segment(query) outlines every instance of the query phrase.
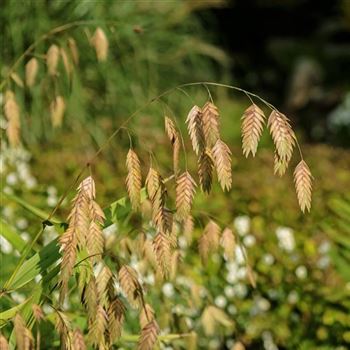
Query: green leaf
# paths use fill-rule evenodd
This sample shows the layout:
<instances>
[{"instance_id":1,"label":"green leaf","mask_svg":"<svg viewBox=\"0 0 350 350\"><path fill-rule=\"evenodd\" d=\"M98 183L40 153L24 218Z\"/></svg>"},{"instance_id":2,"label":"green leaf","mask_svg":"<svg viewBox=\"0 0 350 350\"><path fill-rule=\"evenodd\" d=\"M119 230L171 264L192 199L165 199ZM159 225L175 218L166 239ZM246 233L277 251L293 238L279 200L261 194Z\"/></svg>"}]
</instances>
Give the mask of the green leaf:
<instances>
[{"instance_id":1,"label":"green leaf","mask_svg":"<svg viewBox=\"0 0 350 350\"><path fill-rule=\"evenodd\" d=\"M21 198L15 195L11 194L7 194L1 191L1 195L5 196L7 199L15 202L34 215L38 217L43 220L47 220L47 219L50 215L50 214L30 204ZM53 217L53 218L50 219L50 223L60 225L64 223L59 220L59 219Z\"/></svg>"},{"instance_id":2,"label":"green leaf","mask_svg":"<svg viewBox=\"0 0 350 350\"><path fill-rule=\"evenodd\" d=\"M15 230L14 228L13 228L1 218L0 219L0 234L9 242L10 242L13 247L20 252L25 248L26 244L26 243Z\"/></svg>"}]
</instances>

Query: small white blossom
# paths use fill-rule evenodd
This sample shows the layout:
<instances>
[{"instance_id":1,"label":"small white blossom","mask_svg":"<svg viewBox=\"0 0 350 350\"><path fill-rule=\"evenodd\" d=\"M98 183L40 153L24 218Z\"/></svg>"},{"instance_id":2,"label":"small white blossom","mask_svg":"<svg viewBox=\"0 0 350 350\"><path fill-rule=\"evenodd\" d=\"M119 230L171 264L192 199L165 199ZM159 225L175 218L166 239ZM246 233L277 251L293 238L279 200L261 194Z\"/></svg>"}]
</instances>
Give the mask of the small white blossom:
<instances>
[{"instance_id":1,"label":"small white blossom","mask_svg":"<svg viewBox=\"0 0 350 350\"><path fill-rule=\"evenodd\" d=\"M225 294L228 298L232 298L234 295L234 288L231 286L227 286L224 288L224 292Z\"/></svg>"},{"instance_id":2,"label":"small white blossom","mask_svg":"<svg viewBox=\"0 0 350 350\"><path fill-rule=\"evenodd\" d=\"M31 237L28 232L24 232L20 234L21 238L26 242L29 242L31 238Z\"/></svg>"},{"instance_id":3,"label":"small white blossom","mask_svg":"<svg viewBox=\"0 0 350 350\"><path fill-rule=\"evenodd\" d=\"M295 247L295 241L293 233L293 231L291 228L283 227L278 227L276 230L276 235L278 239L278 243L281 249L291 252Z\"/></svg>"},{"instance_id":4,"label":"small white blossom","mask_svg":"<svg viewBox=\"0 0 350 350\"><path fill-rule=\"evenodd\" d=\"M242 236L246 235L249 231L250 227L250 218L247 216L237 216L234 221L234 225L239 235Z\"/></svg>"},{"instance_id":5,"label":"small white blossom","mask_svg":"<svg viewBox=\"0 0 350 350\"><path fill-rule=\"evenodd\" d=\"M225 308L225 307L227 304L227 299L222 295L220 295L216 297L214 301L215 305L221 308Z\"/></svg>"},{"instance_id":6,"label":"small white blossom","mask_svg":"<svg viewBox=\"0 0 350 350\"><path fill-rule=\"evenodd\" d=\"M292 304L296 304L298 302L299 298L299 296L297 292L296 291L292 291L288 294L287 301L288 299L288 303Z\"/></svg>"},{"instance_id":7,"label":"small white blossom","mask_svg":"<svg viewBox=\"0 0 350 350\"><path fill-rule=\"evenodd\" d=\"M14 172L7 174L6 180L7 184L11 186L16 185L18 181L18 177L17 177L16 173L12 173Z\"/></svg>"},{"instance_id":8,"label":"small white blossom","mask_svg":"<svg viewBox=\"0 0 350 350\"><path fill-rule=\"evenodd\" d=\"M228 309L229 314L234 315L238 314L237 313L237 309L235 305L231 304L229 305L227 311Z\"/></svg>"},{"instance_id":9,"label":"small white blossom","mask_svg":"<svg viewBox=\"0 0 350 350\"><path fill-rule=\"evenodd\" d=\"M187 240L185 236L180 236L178 239L178 246L182 249L186 249L188 245L187 242Z\"/></svg>"},{"instance_id":10,"label":"small white blossom","mask_svg":"<svg viewBox=\"0 0 350 350\"><path fill-rule=\"evenodd\" d=\"M274 259L273 255L272 255L268 253L266 254L264 254L263 259L262 257L264 263L269 266L270 266L274 263L275 259Z\"/></svg>"},{"instance_id":11,"label":"small white blossom","mask_svg":"<svg viewBox=\"0 0 350 350\"><path fill-rule=\"evenodd\" d=\"M172 297L174 294L175 293L174 288L172 283L171 283L168 282L163 285L162 290L163 294L168 297Z\"/></svg>"},{"instance_id":12,"label":"small white blossom","mask_svg":"<svg viewBox=\"0 0 350 350\"><path fill-rule=\"evenodd\" d=\"M108 238L113 235L117 233L117 224L115 223L109 226L104 229L103 228L103 233L106 239L107 238Z\"/></svg>"},{"instance_id":13,"label":"small white blossom","mask_svg":"<svg viewBox=\"0 0 350 350\"><path fill-rule=\"evenodd\" d=\"M16 222L16 226L21 230L26 229L28 226L28 221L24 218L19 218Z\"/></svg>"},{"instance_id":14,"label":"small white blossom","mask_svg":"<svg viewBox=\"0 0 350 350\"><path fill-rule=\"evenodd\" d=\"M251 247L255 245L256 241L256 240L255 236L254 236L250 234L246 236L245 236L243 240L243 242L246 247Z\"/></svg>"},{"instance_id":15,"label":"small white blossom","mask_svg":"<svg viewBox=\"0 0 350 350\"><path fill-rule=\"evenodd\" d=\"M302 266L298 266L295 271L296 275L299 279L305 279L307 276L307 270L305 266L301 265Z\"/></svg>"},{"instance_id":16,"label":"small white blossom","mask_svg":"<svg viewBox=\"0 0 350 350\"><path fill-rule=\"evenodd\" d=\"M0 237L0 251L5 254L10 254L12 251L12 246L10 242L4 237L1 234Z\"/></svg>"},{"instance_id":17,"label":"small white blossom","mask_svg":"<svg viewBox=\"0 0 350 350\"><path fill-rule=\"evenodd\" d=\"M57 206L56 205L58 201L57 197L53 196L49 196L47 199L47 205L51 207Z\"/></svg>"},{"instance_id":18,"label":"small white blossom","mask_svg":"<svg viewBox=\"0 0 350 350\"><path fill-rule=\"evenodd\" d=\"M23 303L25 300L25 295L21 294L17 292L12 292L11 294L11 298L17 303Z\"/></svg>"}]
</instances>

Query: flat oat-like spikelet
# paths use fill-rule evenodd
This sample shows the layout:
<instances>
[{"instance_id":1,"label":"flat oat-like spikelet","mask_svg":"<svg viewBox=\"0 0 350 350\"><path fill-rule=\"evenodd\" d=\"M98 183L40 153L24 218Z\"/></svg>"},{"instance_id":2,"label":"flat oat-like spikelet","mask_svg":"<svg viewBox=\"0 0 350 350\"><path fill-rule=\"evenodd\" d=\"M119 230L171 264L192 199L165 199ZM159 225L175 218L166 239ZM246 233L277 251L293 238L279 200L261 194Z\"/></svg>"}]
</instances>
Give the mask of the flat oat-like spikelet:
<instances>
[{"instance_id":1,"label":"flat oat-like spikelet","mask_svg":"<svg viewBox=\"0 0 350 350\"><path fill-rule=\"evenodd\" d=\"M137 210L140 206L140 202L141 180L141 173L140 162L138 157L136 153L130 148L127 155L126 163L128 174L126 179L126 183L127 189L133 210Z\"/></svg>"},{"instance_id":2,"label":"flat oat-like spikelet","mask_svg":"<svg viewBox=\"0 0 350 350\"><path fill-rule=\"evenodd\" d=\"M87 350L86 343L85 345L84 337L82 331L78 328L76 328L73 333L73 350Z\"/></svg>"},{"instance_id":3,"label":"flat oat-like spikelet","mask_svg":"<svg viewBox=\"0 0 350 350\"><path fill-rule=\"evenodd\" d=\"M7 340L1 333L0 336L0 349L3 350L9 350L9 345Z\"/></svg>"},{"instance_id":4,"label":"flat oat-like spikelet","mask_svg":"<svg viewBox=\"0 0 350 350\"><path fill-rule=\"evenodd\" d=\"M104 266L98 275L96 281L97 290L98 298L98 303L103 306L107 306L109 301L108 298L108 288L111 282L113 282L112 279L113 275L111 270L106 266Z\"/></svg>"},{"instance_id":5,"label":"flat oat-like spikelet","mask_svg":"<svg viewBox=\"0 0 350 350\"><path fill-rule=\"evenodd\" d=\"M86 239L87 250L93 262L97 260L101 259L104 248L104 238L102 230L103 223L105 219L105 215L99 205L92 199L89 204L89 212L90 220L89 232Z\"/></svg>"},{"instance_id":6,"label":"flat oat-like spikelet","mask_svg":"<svg viewBox=\"0 0 350 350\"><path fill-rule=\"evenodd\" d=\"M153 241L153 247L157 262L158 267L160 270L164 278L167 278L169 274L171 259L171 244L169 236L161 232L158 232Z\"/></svg>"},{"instance_id":7,"label":"flat oat-like spikelet","mask_svg":"<svg viewBox=\"0 0 350 350\"><path fill-rule=\"evenodd\" d=\"M48 70L49 75L54 76L55 76L57 72L57 68L60 54L60 51L57 45L54 44L50 46L46 54L46 62Z\"/></svg>"},{"instance_id":8,"label":"flat oat-like spikelet","mask_svg":"<svg viewBox=\"0 0 350 350\"><path fill-rule=\"evenodd\" d=\"M18 350L29 350L32 348L33 344L33 337L29 329L27 328L23 319L19 313L17 313L14 319L14 330L16 341L16 343Z\"/></svg>"},{"instance_id":9,"label":"flat oat-like spikelet","mask_svg":"<svg viewBox=\"0 0 350 350\"><path fill-rule=\"evenodd\" d=\"M142 303L143 299L143 291L141 286L138 280L137 273L134 269L127 265L123 265L119 271L118 276L121 287L125 294L131 306L138 308Z\"/></svg>"},{"instance_id":10,"label":"flat oat-like spikelet","mask_svg":"<svg viewBox=\"0 0 350 350\"><path fill-rule=\"evenodd\" d=\"M252 104L251 106L246 109L241 119L242 121L241 131L242 133L242 144L243 154L248 158L250 152L254 157L257 151L258 145L264 126L265 120L265 116L263 112L256 104Z\"/></svg>"},{"instance_id":11,"label":"flat oat-like spikelet","mask_svg":"<svg viewBox=\"0 0 350 350\"><path fill-rule=\"evenodd\" d=\"M69 319L67 315L61 311L56 310L56 322L55 326L61 338L61 344L63 349L71 349L72 347L73 342L72 337L73 334L71 324Z\"/></svg>"},{"instance_id":12,"label":"flat oat-like spikelet","mask_svg":"<svg viewBox=\"0 0 350 350\"><path fill-rule=\"evenodd\" d=\"M91 40L91 42L94 48L95 48L96 54L98 61L104 61L107 59L109 43L107 38L103 30L99 27L95 30L95 32Z\"/></svg>"},{"instance_id":13,"label":"flat oat-like spikelet","mask_svg":"<svg viewBox=\"0 0 350 350\"><path fill-rule=\"evenodd\" d=\"M51 121L53 127L60 127L62 124L63 119L66 107L66 105L63 97L61 96L56 96L54 100L52 101L50 105Z\"/></svg>"},{"instance_id":14,"label":"flat oat-like spikelet","mask_svg":"<svg viewBox=\"0 0 350 350\"><path fill-rule=\"evenodd\" d=\"M307 164L304 160L301 160L295 169L294 174L294 179L296 191L298 199L299 205L303 213L307 210L310 211L311 207L312 183L312 175L310 170Z\"/></svg>"},{"instance_id":15,"label":"flat oat-like spikelet","mask_svg":"<svg viewBox=\"0 0 350 350\"><path fill-rule=\"evenodd\" d=\"M25 70L25 78L26 86L28 87L32 87L35 83L35 82L39 67L38 60L34 57L33 57L26 63Z\"/></svg>"},{"instance_id":16,"label":"flat oat-like spikelet","mask_svg":"<svg viewBox=\"0 0 350 350\"><path fill-rule=\"evenodd\" d=\"M39 305L35 304L33 304L32 307L33 314L36 321L37 322L39 322L45 318L44 314L41 307Z\"/></svg>"},{"instance_id":17,"label":"flat oat-like spikelet","mask_svg":"<svg viewBox=\"0 0 350 350\"><path fill-rule=\"evenodd\" d=\"M295 145L296 138L294 133L286 116L275 110L273 110L270 115L268 121L268 126L274 142L276 149L278 155L280 160L288 163L292 156L293 149Z\"/></svg>"},{"instance_id":18,"label":"flat oat-like spikelet","mask_svg":"<svg viewBox=\"0 0 350 350\"><path fill-rule=\"evenodd\" d=\"M69 39L68 37L68 45L73 61L75 65L78 65L79 61L79 52L77 47L76 42L74 38L70 37Z\"/></svg>"},{"instance_id":19,"label":"flat oat-like spikelet","mask_svg":"<svg viewBox=\"0 0 350 350\"><path fill-rule=\"evenodd\" d=\"M60 50L60 55L62 59L63 64L68 78L71 76L72 70L73 69L72 65L64 48L61 47Z\"/></svg>"},{"instance_id":20,"label":"flat oat-like spikelet","mask_svg":"<svg viewBox=\"0 0 350 350\"><path fill-rule=\"evenodd\" d=\"M278 154L276 150L275 149L274 156L274 174L278 174L279 176L283 176L285 173L288 167L289 161L288 159L281 159Z\"/></svg>"},{"instance_id":21,"label":"flat oat-like spikelet","mask_svg":"<svg viewBox=\"0 0 350 350\"><path fill-rule=\"evenodd\" d=\"M126 308L120 298L116 297L110 304L108 311L108 331L109 335L110 343L112 343L118 338L121 336L122 328L125 316Z\"/></svg>"},{"instance_id":22,"label":"flat oat-like spikelet","mask_svg":"<svg viewBox=\"0 0 350 350\"><path fill-rule=\"evenodd\" d=\"M192 144L193 149L194 151L197 155L203 151L205 147L205 139L203 127L203 114L201 108L195 105L190 111L187 117L186 121L188 129L188 131Z\"/></svg>"},{"instance_id":23,"label":"flat oat-like spikelet","mask_svg":"<svg viewBox=\"0 0 350 350\"><path fill-rule=\"evenodd\" d=\"M206 263L210 253L214 252L218 249L220 238L220 228L215 222L211 220L206 226L199 240L199 252L202 259L204 263Z\"/></svg>"},{"instance_id":24,"label":"flat oat-like spikelet","mask_svg":"<svg viewBox=\"0 0 350 350\"><path fill-rule=\"evenodd\" d=\"M107 314L103 307L100 305L98 305L92 326L89 329L89 339L92 344L97 345L103 343L104 335L107 325Z\"/></svg>"},{"instance_id":25,"label":"flat oat-like spikelet","mask_svg":"<svg viewBox=\"0 0 350 350\"><path fill-rule=\"evenodd\" d=\"M198 173L201 187L203 192L209 193L211 189L212 183L213 172L214 164L212 155L210 150L209 149L205 149L201 154L198 160Z\"/></svg>"},{"instance_id":26,"label":"flat oat-like spikelet","mask_svg":"<svg viewBox=\"0 0 350 350\"><path fill-rule=\"evenodd\" d=\"M203 115L203 127L206 144L208 147L212 147L220 136L219 129L219 113L217 108L213 103L208 101L204 106L202 109Z\"/></svg>"},{"instance_id":27,"label":"flat oat-like spikelet","mask_svg":"<svg viewBox=\"0 0 350 350\"><path fill-rule=\"evenodd\" d=\"M165 130L173 148L173 167L175 176L176 176L178 172L180 144L180 138L174 123L169 117L165 116Z\"/></svg>"},{"instance_id":28,"label":"flat oat-like spikelet","mask_svg":"<svg viewBox=\"0 0 350 350\"><path fill-rule=\"evenodd\" d=\"M83 297L83 302L86 308L87 312L88 320L90 321L94 319L96 313L98 301L98 294L96 281L94 276L91 276L90 280L89 281L84 290Z\"/></svg>"},{"instance_id":29,"label":"flat oat-like spikelet","mask_svg":"<svg viewBox=\"0 0 350 350\"><path fill-rule=\"evenodd\" d=\"M140 337L138 344L138 350L152 350L157 341L159 332L159 327L156 321L154 319L151 321L143 328L142 329Z\"/></svg>"},{"instance_id":30,"label":"flat oat-like spikelet","mask_svg":"<svg viewBox=\"0 0 350 350\"><path fill-rule=\"evenodd\" d=\"M230 191L232 184L232 179L231 158L232 154L228 146L222 140L218 139L213 147L212 152L218 177L219 182L224 192L225 190Z\"/></svg>"},{"instance_id":31,"label":"flat oat-like spikelet","mask_svg":"<svg viewBox=\"0 0 350 350\"><path fill-rule=\"evenodd\" d=\"M222 234L220 241L221 246L223 247L224 251L225 254L228 259L232 260L234 259L235 251L236 244L235 237L231 229L227 228L225 228Z\"/></svg>"},{"instance_id":32,"label":"flat oat-like spikelet","mask_svg":"<svg viewBox=\"0 0 350 350\"><path fill-rule=\"evenodd\" d=\"M20 110L18 105L16 101L14 93L8 89L5 94L4 113L8 123L6 131L9 142L12 147L18 146L20 142Z\"/></svg>"},{"instance_id":33,"label":"flat oat-like spikelet","mask_svg":"<svg viewBox=\"0 0 350 350\"><path fill-rule=\"evenodd\" d=\"M188 171L185 171L182 175L177 178L176 183L176 214L178 219L181 220L185 219L189 214L191 210L193 200L196 190L196 186L197 186L195 182Z\"/></svg>"}]
</instances>

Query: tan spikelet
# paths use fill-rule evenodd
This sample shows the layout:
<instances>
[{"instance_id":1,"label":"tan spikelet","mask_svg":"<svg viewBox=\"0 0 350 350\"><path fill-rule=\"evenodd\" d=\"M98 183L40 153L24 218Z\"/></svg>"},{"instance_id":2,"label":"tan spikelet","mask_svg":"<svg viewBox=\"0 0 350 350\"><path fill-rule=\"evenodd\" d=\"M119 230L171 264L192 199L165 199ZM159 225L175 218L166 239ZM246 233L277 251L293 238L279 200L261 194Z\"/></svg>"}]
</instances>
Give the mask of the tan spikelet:
<instances>
[{"instance_id":1,"label":"tan spikelet","mask_svg":"<svg viewBox=\"0 0 350 350\"><path fill-rule=\"evenodd\" d=\"M189 214L191 210L193 200L195 193L196 184L188 171L185 171L182 175L177 178L176 183L176 214L178 219L181 220L185 219Z\"/></svg>"},{"instance_id":2,"label":"tan spikelet","mask_svg":"<svg viewBox=\"0 0 350 350\"><path fill-rule=\"evenodd\" d=\"M225 254L228 259L232 260L234 259L235 251L236 244L235 237L231 229L227 228L225 228L222 234L220 241L221 246L223 247L224 251Z\"/></svg>"},{"instance_id":3,"label":"tan spikelet","mask_svg":"<svg viewBox=\"0 0 350 350\"><path fill-rule=\"evenodd\" d=\"M68 78L71 76L72 70L72 65L66 52L64 48L61 47L60 50L60 55L62 59L63 64Z\"/></svg>"},{"instance_id":4,"label":"tan spikelet","mask_svg":"<svg viewBox=\"0 0 350 350\"><path fill-rule=\"evenodd\" d=\"M138 210L140 206L140 202L141 180L141 173L140 162L138 157L136 153L130 148L127 155L126 163L128 174L126 180L126 186L133 210Z\"/></svg>"},{"instance_id":5,"label":"tan spikelet","mask_svg":"<svg viewBox=\"0 0 350 350\"><path fill-rule=\"evenodd\" d=\"M92 276L84 290L83 298L83 302L86 308L87 312L88 320L93 320L95 316L97 308L98 302L98 294L96 281L94 277L95 276Z\"/></svg>"},{"instance_id":6,"label":"tan spikelet","mask_svg":"<svg viewBox=\"0 0 350 350\"><path fill-rule=\"evenodd\" d=\"M171 243L168 235L167 235L160 232L154 237L153 243L153 247L154 251L157 261L158 266L164 278L167 278L169 274L171 259Z\"/></svg>"},{"instance_id":7,"label":"tan spikelet","mask_svg":"<svg viewBox=\"0 0 350 350\"><path fill-rule=\"evenodd\" d=\"M258 145L264 126L265 120L265 116L263 112L256 104L252 104L251 106L246 109L241 119L242 121L241 129L242 135L242 145L243 153L247 158L251 152L254 158L257 151Z\"/></svg>"},{"instance_id":8,"label":"tan spikelet","mask_svg":"<svg viewBox=\"0 0 350 350\"><path fill-rule=\"evenodd\" d=\"M97 277L96 282L98 298L98 304L102 305L104 307L108 305L108 291L109 293L108 287L112 281L112 279L113 275L111 270L106 266L104 266Z\"/></svg>"},{"instance_id":9,"label":"tan spikelet","mask_svg":"<svg viewBox=\"0 0 350 350\"><path fill-rule=\"evenodd\" d=\"M104 248L104 238L102 230L104 219L105 221L105 215L100 207L95 201L91 199L89 205L89 212L90 220L89 231L86 240L86 246L92 262L101 259Z\"/></svg>"},{"instance_id":10,"label":"tan spikelet","mask_svg":"<svg viewBox=\"0 0 350 350\"><path fill-rule=\"evenodd\" d=\"M92 326L89 329L89 339L91 343L95 345L99 345L104 337L104 333L106 329L107 325L107 314L103 307L100 305L98 305Z\"/></svg>"},{"instance_id":11,"label":"tan spikelet","mask_svg":"<svg viewBox=\"0 0 350 350\"><path fill-rule=\"evenodd\" d=\"M24 87L24 84L22 80L17 73L13 72L10 75L11 79L16 83L16 85L22 88Z\"/></svg>"},{"instance_id":12,"label":"tan spikelet","mask_svg":"<svg viewBox=\"0 0 350 350\"><path fill-rule=\"evenodd\" d=\"M159 332L159 327L155 319L151 321L143 328L142 329L140 337L138 344L138 350L152 350L154 347L157 341Z\"/></svg>"},{"instance_id":13,"label":"tan spikelet","mask_svg":"<svg viewBox=\"0 0 350 350\"><path fill-rule=\"evenodd\" d=\"M125 316L126 307L120 299L121 298L116 298L116 299L112 301L109 307L108 312L108 330L110 341L110 343L112 343L121 336L122 328Z\"/></svg>"},{"instance_id":14,"label":"tan spikelet","mask_svg":"<svg viewBox=\"0 0 350 350\"><path fill-rule=\"evenodd\" d=\"M172 254L171 258L170 269L170 280L175 280L175 279L177 275L178 267L182 257L180 251L181 250L175 250Z\"/></svg>"},{"instance_id":15,"label":"tan spikelet","mask_svg":"<svg viewBox=\"0 0 350 350\"><path fill-rule=\"evenodd\" d=\"M295 135L290 125L289 121L287 117L281 113L273 110L270 115L268 121L268 127L270 128L270 132L275 145L276 151L278 155L280 160L288 163L292 156L293 149L295 145Z\"/></svg>"},{"instance_id":16,"label":"tan spikelet","mask_svg":"<svg viewBox=\"0 0 350 350\"><path fill-rule=\"evenodd\" d=\"M193 149L194 151L197 155L201 153L204 149L205 147L205 138L203 128L203 115L202 111L199 106L194 106L190 111L188 115L186 120L188 131L192 144Z\"/></svg>"},{"instance_id":17,"label":"tan spikelet","mask_svg":"<svg viewBox=\"0 0 350 350\"><path fill-rule=\"evenodd\" d=\"M204 263L206 263L210 253L215 252L218 248L220 240L220 228L214 221L210 220L208 224L206 225L202 234L199 240L199 252L202 259Z\"/></svg>"},{"instance_id":18,"label":"tan spikelet","mask_svg":"<svg viewBox=\"0 0 350 350\"><path fill-rule=\"evenodd\" d=\"M57 45L54 44L50 46L46 54L46 62L48 70L49 75L54 76L57 74L57 69L60 53L60 51Z\"/></svg>"},{"instance_id":19,"label":"tan spikelet","mask_svg":"<svg viewBox=\"0 0 350 350\"><path fill-rule=\"evenodd\" d=\"M217 108L213 103L208 101L204 106L202 109L203 117L203 127L205 139L207 147L211 147L214 146L217 140L220 136L219 129L219 113Z\"/></svg>"},{"instance_id":20,"label":"tan spikelet","mask_svg":"<svg viewBox=\"0 0 350 350\"><path fill-rule=\"evenodd\" d=\"M61 338L61 342L62 348L67 349L71 349L73 343L72 340L73 333L70 321L68 317L64 312L56 310L56 322L55 326Z\"/></svg>"},{"instance_id":21,"label":"tan spikelet","mask_svg":"<svg viewBox=\"0 0 350 350\"><path fill-rule=\"evenodd\" d=\"M139 282L137 277L137 273L134 269L127 265L123 265L119 271L118 276L119 282L131 306L135 307L139 307L142 302L143 293L142 288Z\"/></svg>"},{"instance_id":22,"label":"tan spikelet","mask_svg":"<svg viewBox=\"0 0 350 350\"><path fill-rule=\"evenodd\" d=\"M63 119L66 107L66 105L63 97L61 96L56 96L54 100L51 102L50 107L51 118L52 126L55 127L60 127L62 124Z\"/></svg>"},{"instance_id":23,"label":"tan spikelet","mask_svg":"<svg viewBox=\"0 0 350 350\"><path fill-rule=\"evenodd\" d=\"M289 161L289 159L284 159L280 158L276 150L275 149L274 156L274 174L278 174L279 176L283 176L285 173L288 167Z\"/></svg>"},{"instance_id":24,"label":"tan spikelet","mask_svg":"<svg viewBox=\"0 0 350 350\"><path fill-rule=\"evenodd\" d=\"M144 328L150 321L154 320L155 316L155 313L153 309L150 305L146 303L142 309L140 313L140 315L139 319L141 328Z\"/></svg>"},{"instance_id":25,"label":"tan spikelet","mask_svg":"<svg viewBox=\"0 0 350 350\"><path fill-rule=\"evenodd\" d=\"M213 147L212 152L216 169L218 175L218 179L223 191L230 191L232 184L232 179L231 158L232 154L229 148L222 140L218 139Z\"/></svg>"},{"instance_id":26,"label":"tan spikelet","mask_svg":"<svg viewBox=\"0 0 350 350\"><path fill-rule=\"evenodd\" d=\"M9 142L12 147L17 147L20 143L20 110L15 98L14 92L7 90L5 94L4 113L8 123L6 131Z\"/></svg>"},{"instance_id":27,"label":"tan spikelet","mask_svg":"<svg viewBox=\"0 0 350 350\"><path fill-rule=\"evenodd\" d=\"M91 42L94 48L95 48L96 54L98 61L104 61L107 59L109 43L107 38L104 32L101 28L98 27L95 32L91 40Z\"/></svg>"},{"instance_id":28,"label":"tan spikelet","mask_svg":"<svg viewBox=\"0 0 350 350\"><path fill-rule=\"evenodd\" d=\"M174 123L169 117L165 116L165 130L172 145L173 149L173 167L175 176L177 175L179 166L179 160L180 142L180 138Z\"/></svg>"},{"instance_id":29,"label":"tan spikelet","mask_svg":"<svg viewBox=\"0 0 350 350\"><path fill-rule=\"evenodd\" d=\"M194 227L193 217L190 215L184 220L183 225L183 233L186 238L188 244L191 244L192 240L192 236Z\"/></svg>"},{"instance_id":30,"label":"tan spikelet","mask_svg":"<svg viewBox=\"0 0 350 350\"><path fill-rule=\"evenodd\" d=\"M312 175L310 170L307 164L304 160L301 160L295 169L294 174L294 179L296 191L298 199L299 205L304 214L305 210L310 211L311 207L312 183Z\"/></svg>"},{"instance_id":31,"label":"tan spikelet","mask_svg":"<svg viewBox=\"0 0 350 350\"><path fill-rule=\"evenodd\" d=\"M209 193L211 189L212 183L213 172L214 164L212 155L210 150L209 149L205 149L201 154L198 160L198 173L201 187L203 192Z\"/></svg>"},{"instance_id":32,"label":"tan spikelet","mask_svg":"<svg viewBox=\"0 0 350 350\"><path fill-rule=\"evenodd\" d=\"M32 87L35 83L39 67L38 60L34 57L33 56L27 63L25 67L25 78L26 86L28 87Z\"/></svg>"},{"instance_id":33,"label":"tan spikelet","mask_svg":"<svg viewBox=\"0 0 350 350\"><path fill-rule=\"evenodd\" d=\"M84 338L82 331L78 328L76 328L73 333L73 349L71 350L87 350L87 347L85 343Z\"/></svg>"},{"instance_id":34,"label":"tan spikelet","mask_svg":"<svg viewBox=\"0 0 350 350\"><path fill-rule=\"evenodd\" d=\"M33 336L31 332L26 326L25 322L19 313L17 313L14 319L14 330L16 341L17 349L20 350L30 350L32 349L34 344L34 340Z\"/></svg>"},{"instance_id":35,"label":"tan spikelet","mask_svg":"<svg viewBox=\"0 0 350 350\"><path fill-rule=\"evenodd\" d=\"M9 350L9 345L7 340L1 333L0 336L0 349L3 350Z\"/></svg>"},{"instance_id":36,"label":"tan spikelet","mask_svg":"<svg viewBox=\"0 0 350 350\"><path fill-rule=\"evenodd\" d=\"M35 304L33 304L32 307L34 317L37 323L38 322L39 322L45 318L44 314L41 307L39 305Z\"/></svg>"},{"instance_id":37,"label":"tan spikelet","mask_svg":"<svg viewBox=\"0 0 350 350\"><path fill-rule=\"evenodd\" d=\"M160 175L154 168L150 167L147 177L145 182L147 191L148 197L152 203L154 197L156 194L158 190L161 185L161 177Z\"/></svg>"},{"instance_id":38,"label":"tan spikelet","mask_svg":"<svg viewBox=\"0 0 350 350\"><path fill-rule=\"evenodd\" d=\"M79 52L76 43L75 39L71 37L69 38L68 39L68 45L73 61L75 65L78 65L79 61Z\"/></svg>"}]
</instances>

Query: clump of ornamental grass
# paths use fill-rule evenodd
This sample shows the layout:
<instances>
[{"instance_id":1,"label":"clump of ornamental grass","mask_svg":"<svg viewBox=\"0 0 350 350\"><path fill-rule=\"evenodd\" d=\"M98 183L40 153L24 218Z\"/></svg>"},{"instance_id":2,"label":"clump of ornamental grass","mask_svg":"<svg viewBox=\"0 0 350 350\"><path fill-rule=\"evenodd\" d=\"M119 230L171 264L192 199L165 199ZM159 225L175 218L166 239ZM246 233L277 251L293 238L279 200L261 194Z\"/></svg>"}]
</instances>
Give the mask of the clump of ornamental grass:
<instances>
[{"instance_id":1,"label":"clump of ornamental grass","mask_svg":"<svg viewBox=\"0 0 350 350\"><path fill-rule=\"evenodd\" d=\"M67 228L58 241L62 258L58 277L59 301L55 308L56 326L63 349L85 349L91 347L98 349L110 349L121 336L127 308L133 308L139 312L140 335L137 347L141 350L150 350L159 343L159 328L156 315L151 305L147 303L147 294L143 287L142 277L125 259L120 261L115 269L108 265L105 258L105 241L103 233L105 214L97 202L94 178L88 176L78 185L69 215ZM151 238L140 235L140 250L150 266L154 267L159 278L167 279L175 277L180 254L176 244L179 227L188 241L192 241L194 199L199 190L209 196L216 180L223 191L230 191L233 185L232 162L232 152L222 137L220 127L221 113L211 97L202 107L196 105L191 108L185 120L190 141L186 142L174 118L164 116L165 133L172 147L172 176L165 178L157 167L151 163L145 178L141 166L142 161L135 147L130 147L126 156L126 189L133 212L140 212L147 200L151 214ZM303 157L295 134L287 117L271 105L260 99L271 110L268 119L260 107L251 100L251 105L243 112L241 129L242 135L242 148L244 156L256 156L261 135L267 126L274 144L274 172L281 176L285 173L291 161L294 149L298 147L301 158L293 173L298 202L302 212L311 210L312 177L311 172ZM199 254L205 267L212 254L222 250L227 259L234 259L235 245L239 244L231 227L224 227L211 218L206 224L197 242ZM48 75L55 79L59 77L59 63L63 64L67 75L71 74L73 68L79 61L79 53L74 38L68 38L69 55L63 48L53 44L48 48L45 56ZM10 144L15 147L20 144L20 112L14 92L8 89L5 94L4 113L8 123L7 134ZM16 343L19 350L33 349L34 343L40 344L40 331L35 336L19 312L13 319ZM62 307L72 288L79 291L81 303L85 311L86 329L74 328L69 315ZM108 59L108 40L102 29L97 28L90 42L96 53L97 60L102 62ZM58 93L50 103L51 122L54 127L62 126L66 105L64 98ZM25 69L25 88L31 88L35 85L39 68L37 59L33 57L27 63ZM207 334L213 334L211 319L218 319L227 323L220 309L209 305L201 315L207 325ZM188 143L197 159L197 173L191 173L187 166ZM245 255L248 280L255 287L257 278ZM45 317L37 304L32 310L35 324L39 324ZM168 187L174 180L175 198L169 198ZM7 340L0 334L1 350L8 347ZM93 160L118 132L120 127L97 152ZM193 83L180 86L182 87L200 84ZM143 185L146 195L142 196Z\"/></svg>"}]
</instances>

